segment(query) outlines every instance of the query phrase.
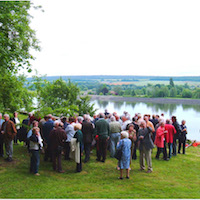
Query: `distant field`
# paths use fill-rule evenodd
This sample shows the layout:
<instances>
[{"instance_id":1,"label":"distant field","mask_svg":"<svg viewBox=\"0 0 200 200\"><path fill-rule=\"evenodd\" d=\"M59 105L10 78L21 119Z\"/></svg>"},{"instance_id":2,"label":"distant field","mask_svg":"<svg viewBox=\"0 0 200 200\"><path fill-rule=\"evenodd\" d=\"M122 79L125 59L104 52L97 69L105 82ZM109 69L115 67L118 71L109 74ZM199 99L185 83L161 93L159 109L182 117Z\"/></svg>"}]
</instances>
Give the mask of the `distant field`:
<instances>
[{"instance_id":1,"label":"distant field","mask_svg":"<svg viewBox=\"0 0 200 200\"><path fill-rule=\"evenodd\" d=\"M137 81L127 81L129 82L124 81L108 82L103 82L109 85L128 85L133 84L139 86L144 86L150 84L154 85L158 84L162 84L167 85L169 84L169 81L158 81L144 80L141 80ZM174 81L174 84L177 85L184 85L186 83L190 86L200 86L200 82L190 81Z\"/></svg>"}]
</instances>

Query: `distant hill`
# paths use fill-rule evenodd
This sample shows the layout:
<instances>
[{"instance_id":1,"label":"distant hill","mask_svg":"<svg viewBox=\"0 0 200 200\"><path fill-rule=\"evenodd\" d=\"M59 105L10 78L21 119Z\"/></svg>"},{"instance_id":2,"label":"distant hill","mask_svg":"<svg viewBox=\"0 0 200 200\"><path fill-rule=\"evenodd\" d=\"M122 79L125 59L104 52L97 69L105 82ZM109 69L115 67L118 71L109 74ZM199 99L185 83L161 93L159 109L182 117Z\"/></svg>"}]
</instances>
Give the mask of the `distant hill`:
<instances>
[{"instance_id":1,"label":"distant hill","mask_svg":"<svg viewBox=\"0 0 200 200\"><path fill-rule=\"evenodd\" d=\"M68 80L69 78L72 82L95 81L109 81L107 80L114 81L139 81L143 80L156 81L169 81L170 78L173 78L174 81L189 81L200 82L200 76L140 76L124 75L120 76L120 75L87 75L80 76L47 76L43 78L45 79L51 82L51 81L59 79L61 77L62 77L63 80ZM26 79L31 82L32 78L31 78Z\"/></svg>"}]
</instances>

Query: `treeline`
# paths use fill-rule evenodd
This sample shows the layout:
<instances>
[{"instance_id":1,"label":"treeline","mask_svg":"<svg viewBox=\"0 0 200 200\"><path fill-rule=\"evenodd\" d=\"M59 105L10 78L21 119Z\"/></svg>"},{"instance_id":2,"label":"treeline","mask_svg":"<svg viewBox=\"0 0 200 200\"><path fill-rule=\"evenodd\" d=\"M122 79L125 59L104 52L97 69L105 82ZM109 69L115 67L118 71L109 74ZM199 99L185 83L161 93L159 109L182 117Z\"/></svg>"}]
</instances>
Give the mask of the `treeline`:
<instances>
[{"instance_id":1,"label":"treeline","mask_svg":"<svg viewBox=\"0 0 200 200\"><path fill-rule=\"evenodd\" d=\"M190 87L186 82L184 85L175 85L173 80L171 77L168 85L161 84L157 84L153 85L154 84L148 84L145 86L138 86L134 84L125 85L117 85L99 84L99 83L88 85L89 86L85 85L84 86L80 85L81 90L89 91L88 94L107 95L125 96L142 97L161 97L166 98L164 97L181 98L200 98L200 88L198 87L193 87L195 86Z\"/></svg>"}]
</instances>

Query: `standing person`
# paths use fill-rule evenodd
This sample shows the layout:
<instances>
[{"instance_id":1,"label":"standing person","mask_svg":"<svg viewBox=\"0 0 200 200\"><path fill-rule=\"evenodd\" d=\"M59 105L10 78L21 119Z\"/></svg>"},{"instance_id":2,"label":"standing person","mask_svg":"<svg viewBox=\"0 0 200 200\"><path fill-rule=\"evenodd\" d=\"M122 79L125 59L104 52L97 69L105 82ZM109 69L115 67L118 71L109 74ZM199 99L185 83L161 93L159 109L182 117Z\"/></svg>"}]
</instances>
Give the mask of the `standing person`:
<instances>
[{"instance_id":1,"label":"standing person","mask_svg":"<svg viewBox=\"0 0 200 200\"><path fill-rule=\"evenodd\" d=\"M17 133L17 130L16 130L14 122L11 121L9 115L7 114L4 115L4 120L5 120L2 125L1 130L2 135L3 133L3 138L5 145L6 153L8 157L7 156L6 161L10 162L14 159L12 159L13 153L13 141L14 137Z\"/></svg>"},{"instance_id":2,"label":"standing person","mask_svg":"<svg viewBox=\"0 0 200 200\"><path fill-rule=\"evenodd\" d=\"M81 130L83 134L83 140L85 155L84 163L88 162L90 159L90 154L91 146L93 139L94 129L93 125L90 121L90 119L89 115L85 115L84 118L85 119L82 124L82 128Z\"/></svg>"},{"instance_id":3,"label":"standing person","mask_svg":"<svg viewBox=\"0 0 200 200\"><path fill-rule=\"evenodd\" d=\"M151 127L147 127L145 121L141 121L140 126L140 128L138 132L139 143L140 157L140 171L145 170L145 157L148 167L147 173L151 173L153 171L152 164L151 151L154 147L153 142L151 138L151 135L152 131Z\"/></svg>"},{"instance_id":4,"label":"standing person","mask_svg":"<svg viewBox=\"0 0 200 200\"><path fill-rule=\"evenodd\" d=\"M179 138L179 136L181 132L179 123L177 121L176 116L172 116L172 124L175 128L176 129L176 133L173 138L173 155L176 156L177 154L177 141Z\"/></svg>"},{"instance_id":5,"label":"standing person","mask_svg":"<svg viewBox=\"0 0 200 200\"><path fill-rule=\"evenodd\" d=\"M129 139L131 140L131 160L132 158L134 147L134 142L137 140L136 131L134 128L134 126L131 122L131 124L129 124L128 129L127 131L129 135Z\"/></svg>"},{"instance_id":6,"label":"standing person","mask_svg":"<svg viewBox=\"0 0 200 200\"><path fill-rule=\"evenodd\" d=\"M34 173L34 175L39 176L40 174L38 172L40 161L40 154L39 152L41 148L42 150L43 145L41 136L40 135L40 129L38 127L34 127L32 130L32 134L29 138L30 144L29 149L31 154L30 167L30 173Z\"/></svg>"},{"instance_id":7,"label":"standing person","mask_svg":"<svg viewBox=\"0 0 200 200\"><path fill-rule=\"evenodd\" d=\"M43 125L42 130L43 138L46 145L44 159L44 161L48 161L49 158L50 160L51 161L52 161L52 157L50 145L49 139L49 135L50 133L53 129L54 125L54 121L52 119L52 115L50 114L45 118L46 120L46 121Z\"/></svg>"},{"instance_id":8,"label":"standing person","mask_svg":"<svg viewBox=\"0 0 200 200\"><path fill-rule=\"evenodd\" d=\"M117 122L114 116L111 116L110 120L112 121L109 123L110 131L110 156L113 158L115 154L116 146L117 148L117 143L119 142L120 138L121 126L119 122Z\"/></svg>"},{"instance_id":9,"label":"standing person","mask_svg":"<svg viewBox=\"0 0 200 200\"><path fill-rule=\"evenodd\" d=\"M66 128L65 130L67 137L67 139L65 143L65 160L70 160L69 153L70 155L70 146L71 138L73 138L75 133L74 126L73 127L74 122L74 118L73 117L69 117L69 124Z\"/></svg>"},{"instance_id":10,"label":"standing person","mask_svg":"<svg viewBox=\"0 0 200 200\"><path fill-rule=\"evenodd\" d=\"M107 148L107 146L109 138L109 134L110 130L109 127L109 123L104 119L105 115L102 113L99 114L100 119L95 123L95 135L99 136L98 137L98 144L99 150L97 150L97 158L96 160L98 161L105 162L106 158Z\"/></svg>"},{"instance_id":11,"label":"standing person","mask_svg":"<svg viewBox=\"0 0 200 200\"><path fill-rule=\"evenodd\" d=\"M12 120L10 121L13 121L16 127L17 133L14 138L14 144L17 145L18 143L18 138L20 127L19 123L20 125L20 121L18 117L18 113L15 111L13 114L14 117L10 119Z\"/></svg>"},{"instance_id":12,"label":"standing person","mask_svg":"<svg viewBox=\"0 0 200 200\"><path fill-rule=\"evenodd\" d=\"M122 149L122 156L120 160L119 161L120 175L119 179L123 179L123 169L126 169L126 178L129 179L129 172L131 156L131 140L127 138L129 137L128 132L124 131L123 131L121 133L121 139L118 144L117 147L117 149Z\"/></svg>"},{"instance_id":13,"label":"standing person","mask_svg":"<svg viewBox=\"0 0 200 200\"><path fill-rule=\"evenodd\" d=\"M5 156L4 155L3 146L4 141L3 143L3 134L2 134L0 130L0 156L1 157ZM5 120L2 119L2 113L0 113L0 129L1 130L2 125Z\"/></svg>"},{"instance_id":14,"label":"standing person","mask_svg":"<svg viewBox=\"0 0 200 200\"><path fill-rule=\"evenodd\" d=\"M181 128L181 132L179 140L179 145L178 152L180 155L181 145L183 145L183 154L185 154L185 150L186 138L187 140L186 136L187 132L187 128L185 124L186 124L186 121L184 120L182 120L182 123L180 127Z\"/></svg>"},{"instance_id":15,"label":"standing person","mask_svg":"<svg viewBox=\"0 0 200 200\"><path fill-rule=\"evenodd\" d=\"M81 131L82 125L80 123L76 123L78 124L75 124L74 128L76 132L75 133L74 138L78 139L77 140L77 143L79 143L80 153L80 158L79 162L77 162L76 168L76 172L81 172L82 170L82 166L81 151L83 143L83 135Z\"/></svg>"},{"instance_id":16,"label":"standing person","mask_svg":"<svg viewBox=\"0 0 200 200\"><path fill-rule=\"evenodd\" d=\"M63 124L58 121L55 121L54 124L54 128L50 133L49 137L51 150L52 154L52 158L53 168L54 171L58 171L60 173L64 173L64 171L62 169L61 159L62 155L61 155L63 147L64 147L64 142L66 141L67 137L66 133L65 132L62 127Z\"/></svg>"},{"instance_id":17,"label":"standing person","mask_svg":"<svg viewBox=\"0 0 200 200\"><path fill-rule=\"evenodd\" d=\"M154 144L157 146L157 150L156 159L159 159L160 153L163 152L163 159L167 161L170 159L167 158L167 154L165 144L165 136L168 132L169 131L165 130L165 124L163 120L162 122L161 120L160 125L156 132L156 136Z\"/></svg>"},{"instance_id":18,"label":"standing person","mask_svg":"<svg viewBox=\"0 0 200 200\"><path fill-rule=\"evenodd\" d=\"M172 124L170 124L170 120L168 119L167 118L165 126L165 130L169 131L167 132L169 133L165 135L165 140L167 144L168 142L168 148L169 150L168 157L170 160L172 153L172 149L174 134L176 134L176 130Z\"/></svg>"}]
</instances>

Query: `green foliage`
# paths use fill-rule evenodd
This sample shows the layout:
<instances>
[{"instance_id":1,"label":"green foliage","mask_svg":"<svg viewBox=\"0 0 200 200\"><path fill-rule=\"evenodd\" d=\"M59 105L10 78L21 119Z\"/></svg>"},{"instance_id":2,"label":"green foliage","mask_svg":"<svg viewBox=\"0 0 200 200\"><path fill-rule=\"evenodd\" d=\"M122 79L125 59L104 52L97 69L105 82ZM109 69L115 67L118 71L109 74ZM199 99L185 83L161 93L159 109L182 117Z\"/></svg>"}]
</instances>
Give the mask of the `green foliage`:
<instances>
[{"instance_id":1,"label":"green foliage","mask_svg":"<svg viewBox=\"0 0 200 200\"><path fill-rule=\"evenodd\" d=\"M30 8L31 4L29 1L0 1L0 8L1 12L0 15L0 62L1 70L8 70L12 72L16 72L22 68L26 67L27 71L31 71L30 63L30 59L34 59L33 58L29 51L31 47L36 50L39 50L38 41L35 36L35 31L31 29L29 25L31 17L28 12Z\"/></svg>"},{"instance_id":2,"label":"green foliage","mask_svg":"<svg viewBox=\"0 0 200 200\"><path fill-rule=\"evenodd\" d=\"M18 76L12 75L11 71L6 73L2 73L0 76L0 96L1 100L0 105L1 110L13 112L20 109L20 108L24 108L26 111L30 111L33 109L32 104L32 93L25 88L23 86L26 80L24 76Z\"/></svg>"},{"instance_id":3,"label":"green foliage","mask_svg":"<svg viewBox=\"0 0 200 200\"><path fill-rule=\"evenodd\" d=\"M109 91L108 86L106 84L102 84L98 86L96 90L97 94L103 93L101 94L106 95Z\"/></svg>"},{"instance_id":4,"label":"green foliage","mask_svg":"<svg viewBox=\"0 0 200 200\"><path fill-rule=\"evenodd\" d=\"M173 78L170 78L170 86L173 87L175 86L173 80Z\"/></svg>"},{"instance_id":5,"label":"green foliage","mask_svg":"<svg viewBox=\"0 0 200 200\"><path fill-rule=\"evenodd\" d=\"M188 89L183 89L182 96L184 98L191 98L192 96L192 92Z\"/></svg>"}]
</instances>

